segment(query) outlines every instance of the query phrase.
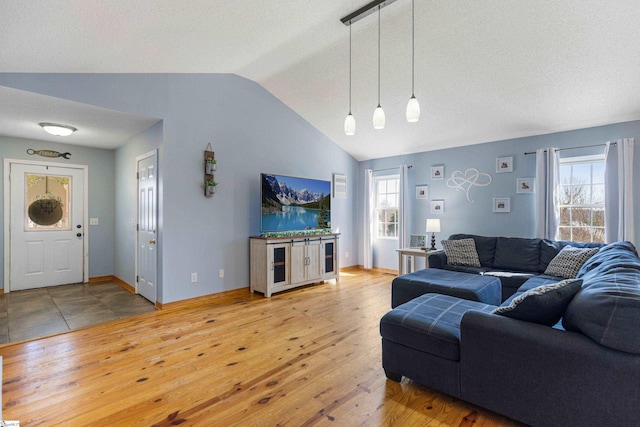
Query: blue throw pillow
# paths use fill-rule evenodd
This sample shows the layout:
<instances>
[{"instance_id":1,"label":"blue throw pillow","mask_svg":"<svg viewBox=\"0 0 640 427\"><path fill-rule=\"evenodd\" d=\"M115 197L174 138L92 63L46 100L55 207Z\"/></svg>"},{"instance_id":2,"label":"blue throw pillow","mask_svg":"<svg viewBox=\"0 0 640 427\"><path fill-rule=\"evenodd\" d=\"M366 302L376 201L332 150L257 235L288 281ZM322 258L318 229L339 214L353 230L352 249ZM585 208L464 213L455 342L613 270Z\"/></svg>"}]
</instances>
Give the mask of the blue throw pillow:
<instances>
[{"instance_id":1,"label":"blue throw pillow","mask_svg":"<svg viewBox=\"0 0 640 427\"><path fill-rule=\"evenodd\" d=\"M531 289L510 300L505 301L501 306L493 310L492 313L530 322L551 326L555 325L562 317L568 305L574 296L580 289L583 281L579 279L567 279L556 283L539 286Z\"/></svg>"}]
</instances>

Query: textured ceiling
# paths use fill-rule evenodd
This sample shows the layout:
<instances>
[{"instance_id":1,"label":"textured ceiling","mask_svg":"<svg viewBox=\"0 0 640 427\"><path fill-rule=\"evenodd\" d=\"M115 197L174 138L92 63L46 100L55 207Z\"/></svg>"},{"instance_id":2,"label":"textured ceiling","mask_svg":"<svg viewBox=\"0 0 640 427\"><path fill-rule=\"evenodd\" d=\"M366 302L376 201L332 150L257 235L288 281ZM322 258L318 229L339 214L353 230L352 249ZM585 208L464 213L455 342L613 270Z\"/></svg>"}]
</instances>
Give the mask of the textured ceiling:
<instances>
[{"instance_id":1,"label":"textured ceiling","mask_svg":"<svg viewBox=\"0 0 640 427\"><path fill-rule=\"evenodd\" d=\"M338 19L366 4L369 0L282 0L268 3L262 0L150 0L94 2L79 0L6 0L0 3L0 53L0 72L155 72L234 73L258 82L358 160L534 135L640 119L640 49L636 48L640 35L640 1L552 0L523 1L503 0L416 0L416 70L415 93L423 108L419 123L407 123L403 114L411 92L411 0L400 0L381 10L381 102L388 120L384 130L372 130L371 119L377 100L377 18L375 14L353 24L353 112L358 126L355 137L343 134L343 123L348 110L348 76L349 30Z\"/></svg>"},{"instance_id":2,"label":"textured ceiling","mask_svg":"<svg viewBox=\"0 0 640 427\"><path fill-rule=\"evenodd\" d=\"M0 134L13 137L55 142L62 142L73 145L91 146L97 148L114 149L133 137L157 123L158 119L144 117L47 96L0 86ZM59 137L48 134L38 124L42 122L68 124L78 128L71 136Z\"/></svg>"}]
</instances>

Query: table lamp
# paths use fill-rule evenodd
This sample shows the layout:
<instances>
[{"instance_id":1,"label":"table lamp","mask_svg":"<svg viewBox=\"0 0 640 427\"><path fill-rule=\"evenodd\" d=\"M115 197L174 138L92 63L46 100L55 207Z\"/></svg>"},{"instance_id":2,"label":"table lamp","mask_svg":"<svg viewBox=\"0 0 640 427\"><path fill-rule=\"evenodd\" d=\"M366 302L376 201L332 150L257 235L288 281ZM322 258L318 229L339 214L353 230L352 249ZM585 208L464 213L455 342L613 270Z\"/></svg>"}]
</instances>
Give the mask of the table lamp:
<instances>
[{"instance_id":1,"label":"table lamp","mask_svg":"<svg viewBox=\"0 0 640 427\"><path fill-rule=\"evenodd\" d=\"M426 222L426 231L427 233L431 232L432 233L431 240L431 246L430 250L436 250L435 241L435 232L439 232L441 231L440 224L440 219L427 219Z\"/></svg>"}]
</instances>

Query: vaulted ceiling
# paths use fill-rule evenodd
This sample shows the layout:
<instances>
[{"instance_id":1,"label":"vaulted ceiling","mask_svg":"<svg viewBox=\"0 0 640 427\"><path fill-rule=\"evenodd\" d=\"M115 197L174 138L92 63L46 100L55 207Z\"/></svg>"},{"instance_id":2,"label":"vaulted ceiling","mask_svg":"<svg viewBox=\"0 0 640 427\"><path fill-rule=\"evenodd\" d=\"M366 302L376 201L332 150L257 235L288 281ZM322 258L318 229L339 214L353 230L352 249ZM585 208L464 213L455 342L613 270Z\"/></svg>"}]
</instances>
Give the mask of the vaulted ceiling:
<instances>
[{"instance_id":1,"label":"vaulted ceiling","mask_svg":"<svg viewBox=\"0 0 640 427\"><path fill-rule=\"evenodd\" d=\"M0 72L157 73L233 73L256 81L358 160L390 156L640 119L640 24L640 3L636 0L544 0L524 1L502 0L415 0L415 93L423 109L419 123L407 123L403 115L411 92L411 0L398 0L381 10L381 103L388 117L385 129L373 130L371 120L377 101L377 15L371 15L353 24L353 111L357 124L356 136L344 136L343 123L348 110L349 68L349 29L339 19L367 4L369 0L280 0L272 2L261 0L112 0L104 3L79 0L6 0L0 3ZM0 106L0 116L11 106ZM0 134L7 131L0 119Z\"/></svg>"}]
</instances>

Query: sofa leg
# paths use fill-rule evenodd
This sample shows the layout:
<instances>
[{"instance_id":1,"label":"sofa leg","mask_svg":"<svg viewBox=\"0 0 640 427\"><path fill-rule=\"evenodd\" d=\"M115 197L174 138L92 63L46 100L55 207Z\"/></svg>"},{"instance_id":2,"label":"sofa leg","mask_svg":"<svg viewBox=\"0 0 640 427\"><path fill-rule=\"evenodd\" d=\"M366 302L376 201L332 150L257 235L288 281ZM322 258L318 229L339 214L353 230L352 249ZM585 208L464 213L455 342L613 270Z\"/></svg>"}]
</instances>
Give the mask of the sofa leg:
<instances>
[{"instance_id":1,"label":"sofa leg","mask_svg":"<svg viewBox=\"0 0 640 427\"><path fill-rule=\"evenodd\" d=\"M385 370L385 374L387 378L393 381L397 382L401 382L402 378L402 375L387 371L388 370Z\"/></svg>"}]
</instances>

